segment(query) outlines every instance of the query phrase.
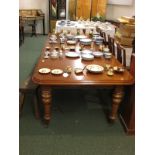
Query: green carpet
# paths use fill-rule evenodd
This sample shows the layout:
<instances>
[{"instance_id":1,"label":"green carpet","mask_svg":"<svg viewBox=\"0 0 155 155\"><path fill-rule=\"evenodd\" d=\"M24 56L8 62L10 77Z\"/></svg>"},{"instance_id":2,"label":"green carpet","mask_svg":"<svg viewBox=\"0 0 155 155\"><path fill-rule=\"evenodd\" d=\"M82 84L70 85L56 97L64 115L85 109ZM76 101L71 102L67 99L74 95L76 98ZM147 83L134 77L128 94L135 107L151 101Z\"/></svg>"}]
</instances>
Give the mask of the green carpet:
<instances>
[{"instance_id":1,"label":"green carpet","mask_svg":"<svg viewBox=\"0 0 155 155\"><path fill-rule=\"evenodd\" d=\"M22 117L20 120L19 129L20 133L19 146L20 146L19 153L21 155L134 155L135 149L135 141L134 136L126 136L126 135L118 119L115 124L109 124L106 119L105 110L109 110L111 108L110 101L110 91L84 89L79 91L78 89L54 89L53 93L52 104L52 119L48 128L44 128L41 121L35 119L33 114L32 105L32 98L31 94L26 96L25 104ZM35 64L43 46L45 40L45 36L39 36L37 37L26 37L24 44L20 48L20 81L24 80L24 79L32 70L32 66ZM98 92L102 92L100 98ZM60 106L60 109L56 108Z\"/></svg>"}]
</instances>

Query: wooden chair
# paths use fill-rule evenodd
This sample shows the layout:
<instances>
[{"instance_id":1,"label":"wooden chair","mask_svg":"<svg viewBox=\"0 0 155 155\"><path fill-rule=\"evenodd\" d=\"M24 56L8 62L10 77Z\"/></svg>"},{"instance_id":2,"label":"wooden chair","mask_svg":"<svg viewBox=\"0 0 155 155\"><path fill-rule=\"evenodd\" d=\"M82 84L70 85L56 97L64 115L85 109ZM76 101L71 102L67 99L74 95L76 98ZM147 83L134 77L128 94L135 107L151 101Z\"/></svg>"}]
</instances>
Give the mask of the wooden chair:
<instances>
[{"instance_id":1,"label":"wooden chair","mask_svg":"<svg viewBox=\"0 0 155 155\"><path fill-rule=\"evenodd\" d=\"M128 135L132 135L135 134L135 84L132 85L127 87L129 88L126 89L126 93L127 95L125 97L124 103L121 105L122 109L120 113L120 119L123 126L125 130ZM133 76L135 79L135 54L132 54L131 57L130 68L130 72Z\"/></svg>"},{"instance_id":2,"label":"wooden chair","mask_svg":"<svg viewBox=\"0 0 155 155\"><path fill-rule=\"evenodd\" d=\"M121 62L124 67L126 67L126 52L124 48L118 43L116 43L117 48L116 53L116 57L119 62Z\"/></svg>"},{"instance_id":3,"label":"wooden chair","mask_svg":"<svg viewBox=\"0 0 155 155\"><path fill-rule=\"evenodd\" d=\"M37 95L37 91L38 85L34 84L31 79L31 76L29 76L23 83L20 87L19 90L20 95L19 102L19 111L21 117L22 114L24 104L25 96L25 95L29 93L33 94L33 100L34 104L33 102L34 106L34 112L36 119L39 119L40 117L40 113L38 103Z\"/></svg>"},{"instance_id":4,"label":"wooden chair","mask_svg":"<svg viewBox=\"0 0 155 155\"><path fill-rule=\"evenodd\" d=\"M104 31L100 31L100 36L103 37L104 41L105 42L103 42L106 47L107 43L106 34Z\"/></svg>"},{"instance_id":5,"label":"wooden chair","mask_svg":"<svg viewBox=\"0 0 155 155\"><path fill-rule=\"evenodd\" d=\"M115 42L114 38L110 37L110 35L108 35L108 48L109 48L111 53L115 56Z\"/></svg>"},{"instance_id":6,"label":"wooden chair","mask_svg":"<svg viewBox=\"0 0 155 155\"><path fill-rule=\"evenodd\" d=\"M22 19L21 21L21 16L19 16L19 47L23 42L24 44L24 25Z\"/></svg>"}]
</instances>

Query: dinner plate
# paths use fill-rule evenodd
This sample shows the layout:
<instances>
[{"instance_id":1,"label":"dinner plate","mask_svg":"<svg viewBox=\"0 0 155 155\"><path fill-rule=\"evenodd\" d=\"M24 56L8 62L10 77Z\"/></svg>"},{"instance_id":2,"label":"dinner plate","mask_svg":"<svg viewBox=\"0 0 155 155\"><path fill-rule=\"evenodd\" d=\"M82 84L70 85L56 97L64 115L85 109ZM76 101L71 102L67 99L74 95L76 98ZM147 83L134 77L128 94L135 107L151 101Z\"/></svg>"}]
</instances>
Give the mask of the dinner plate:
<instances>
[{"instance_id":1,"label":"dinner plate","mask_svg":"<svg viewBox=\"0 0 155 155\"><path fill-rule=\"evenodd\" d=\"M95 57L91 54L83 54L81 56L83 61L84 60L93 60L94 58Z\"/></svg>"},{"instance_id":2,"label":"dinner plate","mask_svg":"<svg viewBox=\"0 0 155 155\"><path fill-rule=\"evenodd\" d=\"M50 73L51 70L48 68L41 68L40 70L39 68L39 73L44 74Z\"/></svg>"},{"instance_id":3,"label":"dinner plate","mask_svg":"<svg viewBox=\"0 0 155 155\"><path fill-rule=\"evenodd\" d=\"M65 56L73 58L79 57L79 54L75 52L67 52L66 51Z\"/></svg>"},{"instance_id":4,"label":"dinner plate","mask_svg":"<svg viewBox=\"0 0 155 155\"><path fill-rule=\"evenodd\" d=\"M86 68L89 72L96 73L101 73L105 70L104 69L102 66L94 64L90 64L92 65L87 65Z\"/></svg>"},{"instance_id":5,"label":"dinner plate","mask_svg":"<svg viewBox=\"0 0 155 155\"><path fill-rule=\"evenodd\" d=\"M63 73L63 70L59 69L55 69L51 70L51 73L57 75L59 75Z\"/></svg>"},{"instance_id":6,"label":"dinner plate","mask_svg":"<svg viewBox=\"0 0 155 155\"><path fill-rule=\"evenodd\" d=\"M98 51L94 51L96 52L93 52L93 55L96 57L102 57L103 55L103 53Z\"/></svg>"}]
</instances>

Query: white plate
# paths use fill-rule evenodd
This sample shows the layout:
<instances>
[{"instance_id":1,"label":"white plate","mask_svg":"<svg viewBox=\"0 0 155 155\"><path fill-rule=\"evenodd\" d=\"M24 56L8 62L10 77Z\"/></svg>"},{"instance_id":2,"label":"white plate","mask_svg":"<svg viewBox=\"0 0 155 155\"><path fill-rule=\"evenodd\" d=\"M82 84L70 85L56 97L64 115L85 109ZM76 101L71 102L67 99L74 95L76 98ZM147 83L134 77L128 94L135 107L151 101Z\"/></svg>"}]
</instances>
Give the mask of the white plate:
<instances>
[{"instance_id":1,"label":"white plate","mask_svg":"<svg viewBox=\"0 0 155 155\"><path fill-rule=\"evenodd\" d=\"M94 56L90 54L83 54L81 56L83 61L84 60L93 60L94 58Z\"/></svg>"},{"instance_id":2,"label":"white plate","mask_svg":"<svg viewBox=\"0 0 155 155\"><path fill-rule=\"evenodd\" d=\"M93 73L101 73L105 70L104 69L102 66L94 64L90 65L87 65L86 68L87 70Z\"/></svg>"},{"instance_id":3,"label":"white plate","mask_svg":"<svg viewBox=\"0 0 155 155\"><path fill-rule=\"evenodd\" d=\"M44 74L50 73L51 70L48 68L41 68L40 70L39 68L39 73Z\"/></svg>"},{"instance_id":4,"label":"white plate","mask_svg":"<svg viewBox=\"0 0 155 155\"><path fill-rule=\"evenodd\" d=\"M83 35L78 35L73 38L78 39L84 39L88 37L84 35Z\"/></svg>"},{"instance_id":5,"label":"white plate","mask_svg":"<svg viewBox=\"0 0 155 155\"><path fill-rule=\"evenodd\" d=\"M55 69L51 70L51 73L57 75L59 75L63 73L63 70L59 69Z\"/></svg>"},{"instance_id":6,"label":"white plate","mask_svg":"<svg viewBox=\"0 0 155 155\"><path fill-rule=\"evenodd\" d=\"M74 58L79 57L79 54L75 52L67 52L66 51L65 56Z\"/></svg>"},{"instance_id":7,"label":"white plate","mask_svg":"<svg viewBox=\"0 0 155 155\"><path fill-rule=\"evenodd\" d=\"M85 45L87 45L91 44L92 40L88 38L84 39L80 39L80 42Z\"/></svg>"},{"instance_id":8,"label":"white plate","mask_svg":"<svg viewBox=\"0 0 155 155\"><path fill-rule=\"evenodd\" d=\"M68 39L67 44L74 45L76 44L76 41L72 40L69 40Z\"/></svg>"},{"instance_id":9,"label":"white plate","mask_svg":"<svg viewBox=\"0 0 155 155\"><path fill-rule=\"evenodd\" d=\"M100 57L103 56L103 53L98 51L94 52L93 51L93 55L96 57Z\"/></svg>"}]
</instances>

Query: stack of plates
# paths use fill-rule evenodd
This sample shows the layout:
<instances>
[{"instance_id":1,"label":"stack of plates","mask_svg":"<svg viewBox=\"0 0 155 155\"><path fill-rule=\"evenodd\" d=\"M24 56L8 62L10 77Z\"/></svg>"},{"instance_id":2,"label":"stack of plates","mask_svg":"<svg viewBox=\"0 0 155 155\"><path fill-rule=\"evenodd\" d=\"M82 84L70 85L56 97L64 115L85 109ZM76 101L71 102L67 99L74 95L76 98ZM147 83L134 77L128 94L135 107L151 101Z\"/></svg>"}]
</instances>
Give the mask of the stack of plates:
<instances>
[{"instance_id":1,"label":"stack of plates","mask_svg":"<svg viewBox=\"0 0 155 155\"><path fill-rule=\"evenodd\" d=\"M106 52L105 51L104 56L106 59L110 59L112 57L112 53L108 52Z\"/></svg>"},{"instance_id":2,"label":"stack of plates","mask_svg":"<svg viewBox=\"0 0 155 155\"><path fill-rule=\"evenodd\" d=\"M84 45L90 45L92 41L91 39L87 38L83 39L80 39L80 43Z\"/></svg>"},{"instance_id":3,"label":"stack of plates","mask_svg":"<svg viewBox=\"0 0 155 155\"><path fill-rule=\"evenodd\" d=\"M95 43L99 45L100 44L102 44L104 40L103 37L102 37L98 36L100 37L95 37L94 39Z\"/></svg>"}]
</instances>

